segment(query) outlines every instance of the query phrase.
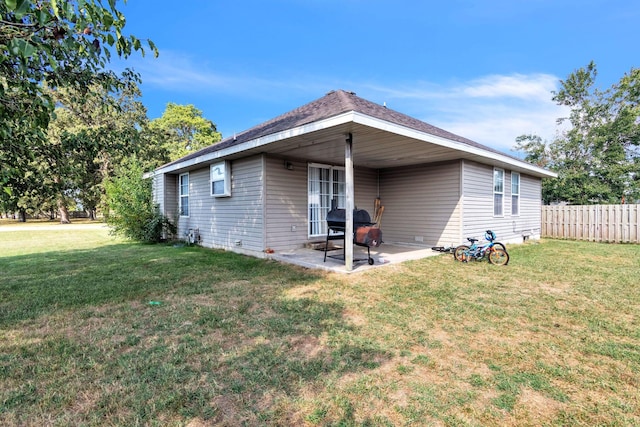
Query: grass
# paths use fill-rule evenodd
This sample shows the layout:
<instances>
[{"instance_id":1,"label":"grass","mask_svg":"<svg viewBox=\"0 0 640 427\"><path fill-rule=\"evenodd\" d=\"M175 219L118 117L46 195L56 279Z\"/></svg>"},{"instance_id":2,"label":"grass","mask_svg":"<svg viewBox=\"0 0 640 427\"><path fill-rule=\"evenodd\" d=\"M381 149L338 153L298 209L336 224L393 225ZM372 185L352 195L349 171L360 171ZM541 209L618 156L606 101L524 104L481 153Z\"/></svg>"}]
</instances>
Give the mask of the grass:
<instances>
[{"instance_id":1,"label":"grass","mask_svg":"<svg viewBox=\"0 0 640 427\"><path fill-rule=\"evenodd\" d=\"M269 261L195 247L149 246L114 240L102 229L75 230L70 226L59 229L0 231L0 425L297 425L322 426L479 425L640 425L640 288L637 284L640 267L640 246L554 241L510 247L511 261L505 268L482 263L456 264L450 256L434 257L345 276L306 270Z\"/></svg>"}]
</instances>

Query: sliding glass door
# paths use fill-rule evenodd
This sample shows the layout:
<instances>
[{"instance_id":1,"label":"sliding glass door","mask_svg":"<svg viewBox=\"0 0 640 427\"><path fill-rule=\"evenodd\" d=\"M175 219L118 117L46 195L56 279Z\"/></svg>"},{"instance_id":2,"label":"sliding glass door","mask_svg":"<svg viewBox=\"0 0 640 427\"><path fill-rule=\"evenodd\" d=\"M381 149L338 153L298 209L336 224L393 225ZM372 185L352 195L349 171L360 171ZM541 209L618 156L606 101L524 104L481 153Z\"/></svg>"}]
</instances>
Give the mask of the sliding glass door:
<instances>
[{"instance_id":1,"label":"sliding glass door","mask_svg":"<svg viewBox=\"0 0 640 427\"><path fill-rule=\"evenodd\" d=\"M345 175L344 168L317 164L309 164L308 171L308 195L309 217L309 237L325 236L327 232L326 219L326 215L332 206L332 200L335 201L335 207L344 208L345 204Z\"/></svg>"}]
</instances>

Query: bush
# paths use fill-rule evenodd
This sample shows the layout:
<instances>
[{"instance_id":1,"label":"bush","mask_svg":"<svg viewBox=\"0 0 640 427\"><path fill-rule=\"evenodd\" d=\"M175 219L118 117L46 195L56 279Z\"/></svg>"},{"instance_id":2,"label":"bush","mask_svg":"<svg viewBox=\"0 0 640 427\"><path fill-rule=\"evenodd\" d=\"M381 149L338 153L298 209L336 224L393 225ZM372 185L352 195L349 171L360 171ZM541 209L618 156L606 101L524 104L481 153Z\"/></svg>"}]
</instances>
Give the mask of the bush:
<instances>
[{"instance_id":1,"label":"bush","mask_svg":"<svg viewBox=\"0 0 640 427\"><path fill-rule=\"evenodd\" d=\"M142 241L153 243L157 243L167 237L173 237L177 232L177 228L168 218L160 213L158 205L155 205L153 216L146 221L144 228Z\"/></svg>"},{"instance_id":2,"label":"bush","mask_svg":"<svg viewBox=\"0 0 640 427\"><path fill-rule=\"evenodd\" d=\"M160 213L158 205L153 204L152 191L152 183L150 179L144 179L142 166L135 157L126 161L117 169L114 177L109 179L105 183L105 219L113 234L117 234L129 239L149 243L159 243L163 238L175 235L176 227L168 218Z\"/></svg>"}]
</instances>

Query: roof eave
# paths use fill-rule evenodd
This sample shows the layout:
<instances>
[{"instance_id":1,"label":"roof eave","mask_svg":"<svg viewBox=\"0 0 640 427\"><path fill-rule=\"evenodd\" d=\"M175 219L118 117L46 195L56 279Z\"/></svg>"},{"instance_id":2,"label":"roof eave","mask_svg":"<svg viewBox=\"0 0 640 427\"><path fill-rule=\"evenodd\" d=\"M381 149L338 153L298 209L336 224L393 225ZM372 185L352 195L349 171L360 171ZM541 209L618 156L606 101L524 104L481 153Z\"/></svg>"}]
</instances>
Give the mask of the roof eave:
<instances>
[{"instance_id":1,"label":"roof eave","mask_svg":"<svg viewBox=\"0 0 640 427\"><path fill-rule=\"evenodd\" d=\"M192 167L198 164L209 162L224 158L246 151L255 149L278 141L303 135L316 131L322 130L348 123L353 121L354 112L350 111L325 119L292 128L287 130L264 136L236 145L221 150L215 151L198 156L182 162L175 162L159 168L154 171L154 174L170 173L174 171Z\"/></svg>"},{"instance_id":2,"label":"roof eave","mask_svg":"<svg viewBox=\"0 0 640 427\"><path fill-rule=\"evenodd\" d=\"M509 156L489 151L460 142L434 135L429 133L393 123L363 114L354 112L354 122L363 125L394 133L411 138L474 155L489 160L508 164L530 173L535 176L552 178L557 177L557 174L524 161L517 160Z\"/></svg>"},{"instance_id":3,"label":"roof eave","mask_svg":"<svg viewBox=\"0 0 640 427\"><path fill-rule=\"evenodd\" d=\"M304 135L313 132L327 129L352 122L373 128L393 133L466 153L494 162L498 162L509 165L535 176L552 178L557 177L555 173L509 156L489 151L463 143L374 117L354 111L349 111L331 117L261 137L223 149L211 152L183 161L177 161L161 167L146 175L151 176L159 174L171 173L180 170L188 169L196 165L211 162L229 157L245 151L252 150L282 140Z\"/></svg>"}]
</instances>

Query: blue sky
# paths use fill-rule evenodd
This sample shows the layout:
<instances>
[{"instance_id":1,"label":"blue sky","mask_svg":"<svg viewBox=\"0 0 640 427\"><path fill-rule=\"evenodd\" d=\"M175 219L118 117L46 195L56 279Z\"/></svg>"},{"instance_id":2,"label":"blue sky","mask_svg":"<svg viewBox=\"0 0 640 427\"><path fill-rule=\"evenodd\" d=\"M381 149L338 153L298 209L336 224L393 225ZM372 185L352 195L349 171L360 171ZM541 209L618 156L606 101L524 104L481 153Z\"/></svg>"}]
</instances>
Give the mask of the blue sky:
<instances>
[{"instance_id":1,"label":"blue sky","mask_svg":"<svg viewBox=\"0 0 640 427\"><path fill-rule=\"evenodd\" d=\"M556 119L568 113L551 101L552 93L571 72L595 60L598 70L597 86L607 89L632 68L640 66L640 39L637 30L640 19L640 2L625 0L449 0L445 1L369 0L273 0L265 1L195 0L188 2L131 0L119 6L127 18L126 33L153 40L160 50L160 57L134 55L123 63L141 74L143 99L150 118L160 118L168 102L196 105L225 137L244 130L318 98L334 89L351 90L357 95L484 144L509 152L519 134L535 133L550 141L557 131ZM112 62L114 69L123 66L119 61Z\"/></svg>"}]
</instances>

